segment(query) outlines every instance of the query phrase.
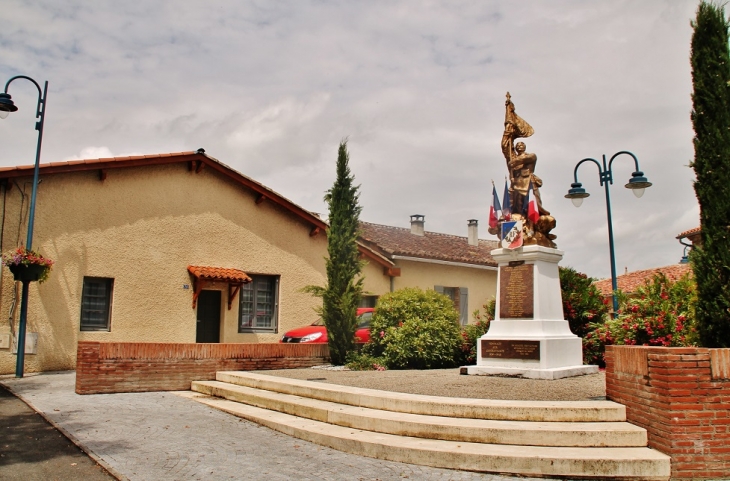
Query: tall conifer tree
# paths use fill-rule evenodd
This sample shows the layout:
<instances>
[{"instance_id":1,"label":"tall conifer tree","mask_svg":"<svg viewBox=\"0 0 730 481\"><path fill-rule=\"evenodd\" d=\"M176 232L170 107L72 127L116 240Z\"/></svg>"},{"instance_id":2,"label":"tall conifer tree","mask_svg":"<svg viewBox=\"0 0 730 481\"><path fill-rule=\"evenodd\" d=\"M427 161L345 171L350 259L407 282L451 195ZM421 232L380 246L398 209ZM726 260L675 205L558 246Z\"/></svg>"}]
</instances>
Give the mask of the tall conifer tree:
<instances>
[{"instance_id":1,"label":"tall conifer tree","mask_svg":"<svg viewBox=\"0 0 730 481\"><path fill-rule=\"evenodd\" d=\"M696 19L692 24L694 30L691 46L691 56L693 87L693 110L691 116L695 132L694 144L695 156L692 166L696 173L695 191L700 207L700 218L702 246L694 249L691 255L698 291L697 318L700 340L704 347L730 347L730 84L730 53L728 47L728 24L723 7L703 1L698 7Z\"/></svg>"},{"instance_id":2,"label":"tall conifer tree","mask_svg":"<svg viewBox=\"0 0 730 481\"><path fill-rule=\"evenodd\" d=\"M359 229L359 216L362 210L358 203L359 195L359 186L354 186L354 178L349 167L349 155L347 149L347 141L343 140L339 146L337 164L337 176L334 184L324 197L329 206L328 257L326 261L327 285L323 292L323 305L322 316L327 330L331 362L336 365L345 364L347 353L355 349L356 314L362 292L363 279L361 275L362 265L356 243Z\"/></svg>"}]
</instances>

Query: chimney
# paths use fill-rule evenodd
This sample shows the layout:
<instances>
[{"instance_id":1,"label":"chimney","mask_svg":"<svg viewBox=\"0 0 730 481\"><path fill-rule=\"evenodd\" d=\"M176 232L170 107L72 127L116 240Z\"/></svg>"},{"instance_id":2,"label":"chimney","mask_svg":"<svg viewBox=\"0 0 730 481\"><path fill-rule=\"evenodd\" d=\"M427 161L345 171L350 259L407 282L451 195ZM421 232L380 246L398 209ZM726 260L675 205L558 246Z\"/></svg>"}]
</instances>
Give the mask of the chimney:
<instances>
[{"instance_id":1,"label":"chimney","mask_svg":"<svg viewBox=\"0 0 730 481\"><path fill-rule=\"evenodd\" d=\"M468 244L471 246L479 246L478 227L478 219L468 219Z\"/></svg>"},{"instance_id":2,"label":"chimney","mask_svg":"<svg viewBox=\"0 0 730 481\"><path fill-rule=\"evenodd\" d=\"M424 230L425 216L416 214L410 216L411 228L411 233L420 236L424 236Z\"/></svg>"}]
</instances>

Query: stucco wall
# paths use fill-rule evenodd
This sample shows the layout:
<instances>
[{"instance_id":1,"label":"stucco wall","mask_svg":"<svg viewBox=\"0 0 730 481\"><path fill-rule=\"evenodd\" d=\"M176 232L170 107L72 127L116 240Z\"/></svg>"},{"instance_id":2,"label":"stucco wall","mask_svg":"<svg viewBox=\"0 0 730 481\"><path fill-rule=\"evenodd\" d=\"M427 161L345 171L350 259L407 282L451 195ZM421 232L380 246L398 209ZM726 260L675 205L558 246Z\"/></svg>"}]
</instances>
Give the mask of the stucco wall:
<instances>
[{"instance_id":1,"label":"stucco wall","mask_svg":"<svg viewBox=\"0 0 730 481\"><path fill-rule=\"evenodd\" d=\"M196 342L196 312L192 307L192 283L186 267L192 265L239 268L250 274L280 274L278 334L238 334L238 296L228 311L226 285L216 286L223 291L221 342L274 342L286 330L314 321L316 300L298 290L306 284L325 284L326 235L309 236L311 226L268 201L257 205L253 192L207 168L196 174L182 164L167 165L107 170L107 178L102 182L97 171L42 176L36 208L34 248L57 262L47 283L30 285L28 332L39 332L38 355L26 355L26 372L74 368L77 340L172 342ZM115 278L110 332L79 332L80 301L84 275ZM30 179L20 179L7 190L1 249L5 253L25 241ZM19 302L11 316L12 299L20 296L8 270L3 267L0 291L0 333L10 332L10 319L17 325ZM0 349L0 373L15 372L15 357L8 349ZM24 202L18 185L26 191Z\"/></svg>"},{"instance_id":2,"label":"stucco wall","mask_svg":"<svg viewBox=\"0 0 730 481\"><path fill-rule=\"evenodd\" d=\"M469 323L473 323L472 313L477 309L481 310L482 306L496 295L497 271L470 267L457 266L434 263L413 261L398 259L396 265L401 268L401 276L394 279L394 290L406 287L419 287L424 290L433 289L436 285L450 287L468 287L468 309Z\"/></svg>"}]
</instances>

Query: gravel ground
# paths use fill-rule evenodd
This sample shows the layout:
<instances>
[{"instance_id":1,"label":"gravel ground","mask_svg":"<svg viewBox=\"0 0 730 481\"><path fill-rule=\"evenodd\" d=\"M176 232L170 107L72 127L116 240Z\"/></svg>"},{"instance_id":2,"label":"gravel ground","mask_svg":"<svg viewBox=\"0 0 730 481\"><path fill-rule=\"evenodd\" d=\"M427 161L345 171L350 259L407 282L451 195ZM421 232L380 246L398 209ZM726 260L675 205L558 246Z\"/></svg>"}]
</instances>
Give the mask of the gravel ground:
<instances>
[{"instance_id":1,"label":"gravel ground","mask_svg":"<svg viewBox=\"0 0 730 481\"><path fill-rule=\"evenodd\" d=\"M261 371L261 373L283 377L374 389L416 394L453 397L511 400L534 400L557 401L597 400L605 400L605 372L555 380L538 380L497 376L460 375L460 369L364 371L353 371L320 367L315 368Z\"/></svg>"}]
</instances>

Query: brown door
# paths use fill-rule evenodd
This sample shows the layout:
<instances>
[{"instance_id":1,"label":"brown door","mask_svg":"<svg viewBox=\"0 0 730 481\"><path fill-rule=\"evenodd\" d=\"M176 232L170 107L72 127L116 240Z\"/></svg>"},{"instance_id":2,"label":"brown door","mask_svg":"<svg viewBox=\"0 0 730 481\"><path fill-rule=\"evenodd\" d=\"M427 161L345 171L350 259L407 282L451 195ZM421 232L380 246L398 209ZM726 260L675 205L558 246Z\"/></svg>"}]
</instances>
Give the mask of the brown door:
<instances>
[{"instance_id":1,"label":"brown door","mask_svg":"<svg viewBox=\"0 0 730 481\"><path fill-rule=\"evenodd\" d=\"M220 321L221 299L221 291L213 290L201 290L197 303L197 319L196 342L201 343L216 343L220 342Z\"/></svg>"}]
</instances>

